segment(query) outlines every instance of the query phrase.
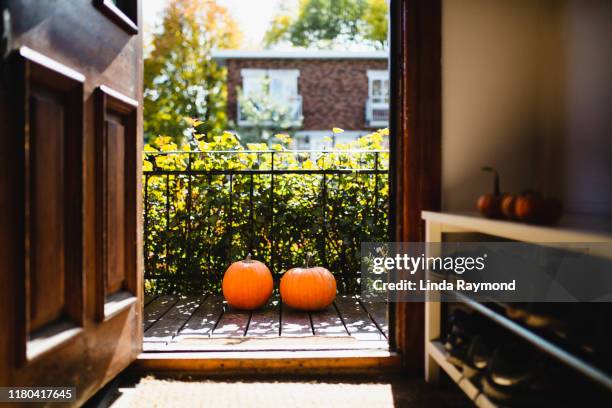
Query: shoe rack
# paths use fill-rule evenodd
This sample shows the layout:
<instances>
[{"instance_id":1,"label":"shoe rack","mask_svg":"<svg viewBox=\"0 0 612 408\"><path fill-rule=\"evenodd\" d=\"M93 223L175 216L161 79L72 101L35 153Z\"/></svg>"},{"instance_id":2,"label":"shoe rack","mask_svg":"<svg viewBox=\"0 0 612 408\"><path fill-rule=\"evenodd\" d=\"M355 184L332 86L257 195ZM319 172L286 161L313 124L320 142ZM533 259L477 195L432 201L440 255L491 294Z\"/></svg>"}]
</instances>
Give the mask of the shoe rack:
<instances>
[{"instance_id":1,"label":"shoe rack","mask_svg":"<svg viewBox=\"0 0 612 408\"><path fill-rule=\"evenodd\" d=\"M541 360L551 373L547 378L561 378L562 382L551 385L550 390L559 389L563 391L574 384L586 384L583 388L576 386L576 392L593 389L597 397L612 401L612 369L608 352L605 358L591 358L569 342L548 333L537 325L543 319L534 310L545 308L547 304L535 304L517 313L517 306L477 302L465 296L460 296L458 304L443 304L439 302L425 302L425 377L427 382L435 384L439 382L443 371L478 407L525 406L525 401L532 402L525 393L523 402L512 403L508 400L492 398L495 394L487 383L491 377L491 363L479 374L477 367L470 371L470 363L464 364L453 355L452 345L453 331L457 331L452 319L470 319L473 332L494 339L492 349L510 340L531 356L524 369L539 366ZM426 223L426 242L442 242L448 240L451 234L467 234L486 237L488 241L497 239L536 243L583 243L612 242L612 226L595 218L566 218L560 226L548 227L524 224L508 221L486 219L476 214L455 214L424 211L421 216ZM583 317L574 312L580 324L579 330L571 326L582 335L588 334L591 324L594 331L598 328L609 327L612 322L612 303L574 305L570 304L552 305L547 307L555 308L560 326L565 327L570 324L572 308L587 311ZM543 393L538 391L537 396L542 398L547 404L553 402ZM597 256L612 257L600 246L601 252ZM603 315L604 323L594 317ZM612 340L607 340L608 346L612 349ZM558 406L571 403L562 400ZM596 309L598 313L587 313ZM473 342L479 347L477 339Z\"/></svg>"}]
</instances>

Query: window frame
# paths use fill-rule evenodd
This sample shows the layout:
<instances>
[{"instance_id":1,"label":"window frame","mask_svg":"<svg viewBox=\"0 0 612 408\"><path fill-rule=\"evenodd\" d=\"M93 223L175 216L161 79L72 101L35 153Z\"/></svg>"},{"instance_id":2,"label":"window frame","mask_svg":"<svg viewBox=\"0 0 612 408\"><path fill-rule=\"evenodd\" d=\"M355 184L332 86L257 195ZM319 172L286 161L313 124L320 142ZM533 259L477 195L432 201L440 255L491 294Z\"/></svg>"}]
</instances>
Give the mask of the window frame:
<instances>
[{"instance_id":1,"label":"window frame","mask_svg":"<svg viewBox=\"0 0 612 408\"><path fill-rule=\"evenodd\" d=\"M390 96L389 90L390 86L389 70L367 70L368 82L368 97L370 101L374 102L373 87L374 81L381 81L383 85L385 80L387 83L387 90L386 94L387 102L375 102L378 103L384 103L389 104Z\"/></svg>"},{"instance_id":2,"label":"window frame","mask_svg":"<svg viewBox=\"0 0 612 408\"><path fill-rule=\"evenodd\" d=\"M366 123L368 127L385 127L389 125L389 119L387 114L387 120L375 120L374 115L374 110L377 109L381 110L386 109L389 113L390 99L390 79L389 70L367 70L368 84L368 98L366 102ZM385 81L387 81L386 101L375 101L376 97L374 95L374 81L381 81L381 91ZM382 99L380 96L378 99Z\"/></svg>"},{"instance_id":3,"label":"window frame","mask_svg":"<svg viewBox=\"0 0 612 408\"><path fill-rule=\"evenodd\" d=\"M301 97L299 93L299 84L300 70L296 69L252 68L244 68L240 70L242 80L241 84L243 93L246 88L247 89L245 80L253 79L258 80L258 79L262 80L266 78L283 78L283 80L290 80L295 82L295 93L294 98L301 103ZM243 127L254 126L251 122L242 118L240 103L240 97L235 100L237 105L236 116L238 126L245 126ZM268 95L270 91L268 88Z\"/></svg>"}]
</instances>

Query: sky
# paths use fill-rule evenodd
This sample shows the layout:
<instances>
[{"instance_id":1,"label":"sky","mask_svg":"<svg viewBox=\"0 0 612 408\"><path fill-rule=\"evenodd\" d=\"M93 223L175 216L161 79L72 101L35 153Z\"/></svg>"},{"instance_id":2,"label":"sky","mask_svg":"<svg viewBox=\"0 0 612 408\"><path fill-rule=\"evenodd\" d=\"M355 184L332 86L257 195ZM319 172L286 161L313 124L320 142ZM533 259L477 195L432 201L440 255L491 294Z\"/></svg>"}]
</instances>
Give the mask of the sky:
<instances>
[{"instance_id":1,"label":"sky","mask_svg":"<svg viewBox=\"0 0 612 408\"><path fill-rule=\"evenodd\" d=\"M218 4L226 7L237 22L244 35L244 43L242 48L257 48L260 44L273 16L277 13L281 0L217 0ZM142 2L143 6L143 18L146 26L151 29L155 27L161 20L163 11L169 0L146 0Z\"/></svg>"}]
</instances>

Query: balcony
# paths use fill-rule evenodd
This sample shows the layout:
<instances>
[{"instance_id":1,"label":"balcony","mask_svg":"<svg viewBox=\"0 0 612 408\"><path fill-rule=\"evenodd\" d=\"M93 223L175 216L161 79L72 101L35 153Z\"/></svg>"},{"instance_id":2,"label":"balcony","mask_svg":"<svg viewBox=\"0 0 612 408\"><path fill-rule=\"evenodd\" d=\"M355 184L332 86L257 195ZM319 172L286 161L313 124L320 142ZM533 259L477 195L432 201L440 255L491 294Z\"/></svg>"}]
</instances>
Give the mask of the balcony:
<instances>
[{"instance_id":1,"label":"balcony","mask_svg":"<svg viewBox=\"0 0 612 408\"><path fill-rule=\"evenodd\" d=\"M303 121L302 106L302 95L296 95L281 103L273 101L271 102L266 99L259 101L255 99L247 98L243 99L239 98L237 102L237 119L238 125L243 127L260 126L269 126L275 124L280 124L283 128L300 127ZM248 108L249 114L245 113Z\"/></svg>"},{"instance_id":2,"label":"balcony","mask_svg":"<svg viewBox=\"0 0 612 408\"><path fill-rule=\"evenodd\" d=\"M384 127L388 126L389 120L389 104L386 102L375 102L369 99L366 103L366 121L368 126L374 128L380 127Z\"/></svg>"},{"instance_id":3,"label":"balcony","mask_svg":"<svg viewBox=\"0 0 612 408\"><path fill-rule=\"evenodd\" d=\"M223 273L229 264L251 253L255 259L264 260L277 279L282 271L302 264L308 252L315 253L315 260L335 273L340 293L355 294L360 292L360 244L369 241L386 241L388 205L388 151L359 151L250 151L231 151L185 152L145 152L145 161L152 165L144 173L144 198L145 278L150 293L201 293L205 291L219 292Z\"/></svg>"},{"instance_id":4,"label":"balcony","mask_svg":"<svg viewBox=\"0 0 612 408\"><path fill-rule=\"evenodd\" d=\"M164 151L145 152L144 189L144 234L145 288L144 351L185 350L235 349L293 347L320 349L324 347L374 349L386 348L388 333L386 305L361 299L360 247L362 242L387 241L388 217L388 150L334 151L237 150L231 151L168 152ZM223 275L229 264L249 254L268 265L273 275L276 289L284 270L303 265L307 253L314 254L314 262L329 269L335 276L339 293L334 305L321 312L298 312L283 305L276 290L268 304L261 310L251 312L231 309L222 299L221 286Z\"/></svg>"}]
</instances>

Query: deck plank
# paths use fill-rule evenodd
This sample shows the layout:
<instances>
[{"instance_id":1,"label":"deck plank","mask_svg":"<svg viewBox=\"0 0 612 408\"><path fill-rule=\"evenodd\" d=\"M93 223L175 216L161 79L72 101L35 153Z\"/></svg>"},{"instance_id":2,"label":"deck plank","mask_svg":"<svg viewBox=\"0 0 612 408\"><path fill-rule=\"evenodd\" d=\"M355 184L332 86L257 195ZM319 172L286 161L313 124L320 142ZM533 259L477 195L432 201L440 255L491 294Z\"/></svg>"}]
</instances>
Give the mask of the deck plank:
<instances>
[{"instance_id":1,"label":"deck plank","mask_svg":"<svg viewBox=\"0 0 612 408\"><path fill-rule=\"evenodd\" d=\"M178 301L178 297L173 295L162 295L150 303L144 310L144 314L143 321L144 331L146 331Z\"/></svg>"},{"instance_id":2,"label":"deck plank","mask_svg":"<svg viewBox=\"0 0 612 408\"><path fill-rule=\"evenodd\" d=\"M171 341L173 338L190 318L195 311L200 305L206 296L198 296L194 297L183 297L178 300L169 311L168 311L148 329L144 333L144 343L156 342L157 343Z\"/></svg>"},{"instance_id":3,"label":"deck plank","mask_svg":"<svg viewBox=\"0 0 612 408\"><path fill-rule=\"evenodd\" d=\"M356 298L345 296L339 296L336 300L336 305L349 333L358 340L367 340L380 341L385 340L385 336L383 334L372 320L366 310L364 309Z\"/></svg>"},{"instance_id":4,"label":"deck plank","mask_svg":"<svg viewBox=\"0 0 612 408\"><path fill-rule=\"evenodd\" d=\"M313 312L310 314L312 321L313 328L315 336L325 336L346 337L350 336L333 304L321 312Z\"/></svg>"},{"instance_id":5,"label":"deck plank","mask_svg":"<svg viewBox=\"0 0 612 408\"><path fill-rule=\"evenodd\" d=\"M246 334L247 337L275 337L279 336L280 328L280 300L276 297L272 297L267 304L262 310L253 311Z\"/></svg>"},{"instance_id":6,"label":"deck plank","mask_svg":"<svg viewBox=\"0 0 612 408\"><path fill-rule=\"evenodd\" d=\"M191 317L178 334L176 338L183 338L187 337L194 338L210 337L210 333L211 333L223 311L223 299L221 295L215 294L207 297L199 308L195 310Z\"/></svg>"},{"instance_id":7,"label":"deck plank","mask_svg":"<svg viewBox=\"0 0 612 408\"><path fill-rule=\"evenodd\" d=\"M307 312L298 311L285 305L281 304L281 337L295 337L312 336L313 333L309 316Z\"/></svg>"},{"instance_id":8,"label":"deck plank","mask_svg":"<svg viewBox=\"0 0 612 408\"><path fill-rule=\"evenodd\" d=\"M223 338L244 337L249 321L252 312L234 309L229 306L230 305L224 304L225 310L218 323L212 333L212 337L217 338Z\"/></svg>"},{"instance_id":9,"label":"deck plank","mask_svg":"<svg viewBox=\"0 0 612 408\"><path fill-rule=\"evenodd\" d=\"M362 300L361 302L362 306L366 309L371 317L375 322L383 333L388 337L388 313L387 315L388 304L380 302L369 302Z\"/></svg>"},{"instance_id":10,"label":"deck plank","mask_svg":"<svg viewBox=\"0 0 612 408\"><path fill-rule=\"evenodd\" d=\"M144 297L143 305L146 307L148 305L154 300L156 299L158 295L153 295L145 294Z\"/></svg>"}]
</instances>

